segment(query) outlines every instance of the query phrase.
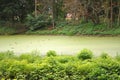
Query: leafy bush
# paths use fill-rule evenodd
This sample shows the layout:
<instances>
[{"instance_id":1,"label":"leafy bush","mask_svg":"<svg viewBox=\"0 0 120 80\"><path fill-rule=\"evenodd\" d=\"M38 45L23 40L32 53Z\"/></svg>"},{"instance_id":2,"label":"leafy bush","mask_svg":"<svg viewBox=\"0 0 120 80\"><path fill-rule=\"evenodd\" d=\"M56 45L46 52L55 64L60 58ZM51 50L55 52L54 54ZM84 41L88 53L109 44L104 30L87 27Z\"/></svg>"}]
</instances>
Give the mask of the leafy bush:
<instances>
[{"instance_id":1,"label":"leafy bush","mask_svg":"<svg viewBox=\"0 0 120 80\"><path fill-rule=\"evenodd\" d=\"M30 30L34 30L39 28L43 28L49 25L51 25L51 18L48 16L44 14L41 14L36 17L32 15L28 15L27 17L27 21L26 24Z\"/></svg>"},{"instance_id":2,"label":"leafy bush","mask_svg":"<svg viewBox=\"0 0 120 80\"><path fill-rule=\"evenodd\" d=\"M83 60L87 59L91 59L93 56L93 55L92 51L91 51L87 49L84 49L80 52L79 52L77 56L78 58Z\"/></svg>"},{"instance_id":3,"label":"leafy bush","mask_svg":"<svg viewBox=\"0 0 120 80\"><path fill-rule=\"evenodd\" d=\"M120 60L120 54L117 53L115 57L119 62Z\"/></svg>"},{"instance_id":4,"label":"leafy bush","mask_svg":"<svg viewBox=\"0 0 120 80\"><path fill-rule=\"evenodd\" d=\"M55 51L51 50L47 52L47 55L48 57L52 56L56 56L57 55Z\"/></svg>"},{"instance_id":5,"label":"leafy bush","mask_svg":"<svg viewBox=\"0 0 120 80\"><path fill-rule=\"evenodd\" d=\"M5 27L7 26L1 27L0 25L0 35L4 35L15 34L17 32L16 29L15 29L11 27Z\"/></svg>"},{"instance_id":6,"label":"leafy bush","mask_svg":"<svg viewBox=\"0 0 120 80\"><path fill-rule=\"evenodd\" d=\"M19 57L20 60L24 60L23 59L28 61L29 62L33 63L33 62L41 59L41 56L37 55L39 54L33 53L24 53L26 54L21 54Z\"/></svg>"},{"instance_id":7,"label":"leafy bush","mask_svg":"<svg viewBox=\"0 0 120 80\"><path fill-rule=\"evenodd\" d=\"M62 21L56 22L56 26L59 28L63 27L69 24L68 23L65 19L64 21Z\"/></svg>"},{"instance_id":8,"label":"leafy bush","mask_svg":"<svg viewBox=\"0 0 120 80\"><path fill-rule=\"evenodd\" d=\"M11 59L16 58L13 52L11 51L8 51L4 52L0 52L0 60L9 59Z\"/></svg>"},{"instance_id":9,"label":"leafy bush","mask_svg":"<svg viewBox=\"0 0 120 80\"><path fill-rule=\"evenodd\" d=\"M96 59L95 63L96 61L96 68L94 68L94 70L90 73L91 77L91 79L96 80L119 80L120 78L118 75L120 74L120 72L118 72L120 69L120 63L118 62L114 59L109 58L105 59L103 58L100 58Z\"/></svg>"},{"instance_id":10,"label":"leafy bush","mask_svg":"<svg viewBox=\"0 0 120 80\"><path fill-rule=\"evenodd\" d=\"M40 56L36 53L38 52L32 52L32 54L27 54L17 55L17 56L12 53L14 52L0 52L0 79L3 80L120 80L120 61L119 61L114 58L107 58L95 57L97 58L87 57L85 55L85 58L82 55L82 59L88 59L90 60L79 60L77 57L73 56L64 56L66 55L57 56L55 51L48 51L50 55L48 55L53 57L46 57L44 56L40 58ZM85 49L80 52L80 53L82 52L92 53L90 50L86 49ZM4 55L3 57L1 56ZM79 58L81 59L81 57ZM33 54L34 53L36 54Z\"/></svg>"},{"instance_id":11,"label":"leafy bush","mask_svg":"<svg viewBox=\"0 0 120 80\"><path fill-rule=\"evenodd\" d=\"M65 56L57 56L56 59L58 62L63 63L73 62L77 59L73 56L67 56L63 55Z\"/></svg>"},{"instance_id":12,"label":"leafy bush","mask_svg":"<svg viewBox=\"0 0 120 80\"><path fill-rule=\"evenodd\" d=\"M106 59L110 57L107 53L103 53L99 56L102 58Z\"/></svg>"},{"instance_id":13,"label":"leafy bush","mask_svg":"<svg viewBox=\"0 0 120 80\"><path fill-rule=\"evenodd\" d=\"M72 23L71 22L63 21L58 22L60 21L57 22L56 20L56 27L52 30L48 30L44 29L44 31L40 30L28 32L27 34L54 34L52 35L57 34L58 34L62 35L60 34L65 35L119 35L120 33L120 28L118 27L114 28L116 27L110 28L109 28L104 24L96 25L92 25L94 24L90 22L88 23L87 23L83 24L85 23L80 23L76 25L72 25Z\"/></svg>"}]
</instances>

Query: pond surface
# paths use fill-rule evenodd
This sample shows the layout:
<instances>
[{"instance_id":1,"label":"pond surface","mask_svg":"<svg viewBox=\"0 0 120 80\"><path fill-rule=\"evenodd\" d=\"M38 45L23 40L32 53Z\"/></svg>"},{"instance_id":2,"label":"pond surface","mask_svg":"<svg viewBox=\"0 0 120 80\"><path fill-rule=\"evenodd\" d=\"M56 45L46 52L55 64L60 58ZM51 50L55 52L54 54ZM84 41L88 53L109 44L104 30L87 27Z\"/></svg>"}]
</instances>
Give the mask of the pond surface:
<instances>
[{"instance_id":1,"label":"pond surface","mask_svg":"<svg viewBox=\"0 0 120 80\"><path fill-rule=\"evenodd\" d=\"M40 53L44 55L47 51L51 50L55 50L58 54L67 54L71 55L75 54L81 50L85 48L92 50L96 56L100 55L103 51L104 52L108 53L113 56L117 54L117 53L120 54L120 37L92 37L76 36L48 36L32 35L15 35L11 36L0 36L0 51L6 51L8 50L13 51L17 54L18 54L34 51L40 51Z\"/></svg>"}]
</instances>

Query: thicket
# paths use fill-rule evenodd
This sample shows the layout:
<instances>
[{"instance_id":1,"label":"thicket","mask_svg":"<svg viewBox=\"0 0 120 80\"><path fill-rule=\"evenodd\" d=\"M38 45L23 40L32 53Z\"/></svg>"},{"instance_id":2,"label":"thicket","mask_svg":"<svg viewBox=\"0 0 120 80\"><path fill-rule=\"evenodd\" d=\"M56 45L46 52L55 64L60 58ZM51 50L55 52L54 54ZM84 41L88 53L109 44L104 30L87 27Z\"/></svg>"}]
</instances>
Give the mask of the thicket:
<instances>
[{"instance_id":1,"label":"thicket","mask_svg":"<svg viewBox=\"0 0 120 80\"><path fill-rule=\"evenodd\" d=\"M26 20L26 25L29 29L30 30L34 30L42 28L46 29L44 28L47 27L50 25L52 25L52 19L47 15L41 14L36 17L33 15L28 15L26 19L27 21Z\"/></svg>"},{"instance_id":2,"label":"thicket","mask_svg":"<svg viewBox=\"0 0 120 80\"><path fill-rule=\"evenodd\" d=\"M84 49L76 55L72 56L68 55L56 55L56 53L55 51L48 51L48 53L46 53L50 55L42 56L36 52L34 52L27 54L16 55L12 52L10 51L4 52L0 52L0 79L3 80L120 80L120 55L117 55L117 56L113 58L105 54L101 54L103 55L99 57L89 57L92 55L87 55L88 56L88 58L85 58L86 54L90 54L92 53L90 50ZM79 57L81 55L82 55L80 58ZM84 58L82 60L81 58ZM54 53L55 55L53 55Z\"/></svg>"},{"instance_id":3,"label":"thicket","mask_svg":"<svg viewBox=\"0 0 120 80\"><path fill-rule=\"evenodd\" d=\"M102 26L99 24L105 24L109 29L117 26L120 26L120 1L118 0L89 0L91 1L87 0L51 0L53 1L48 0L44 1L45 0L37 0L36 4L40 4L38 5L36 5L36 10L37 16L40 12L40 14L44 13L48 13L47 14L52 16L53 21L54 25L55 23L57 28L57 22L59 22L58 24L62 23L61 19L62 20L66 20L65 19L69 21L73 22L73 23L75 26L77 21L77 23L84 22L84 24L86 24L90 22L93 22L91 23L95 25ZM67 15L68 14L72 15L71 16L71 17Z\"/></svg>"}]
</instances>

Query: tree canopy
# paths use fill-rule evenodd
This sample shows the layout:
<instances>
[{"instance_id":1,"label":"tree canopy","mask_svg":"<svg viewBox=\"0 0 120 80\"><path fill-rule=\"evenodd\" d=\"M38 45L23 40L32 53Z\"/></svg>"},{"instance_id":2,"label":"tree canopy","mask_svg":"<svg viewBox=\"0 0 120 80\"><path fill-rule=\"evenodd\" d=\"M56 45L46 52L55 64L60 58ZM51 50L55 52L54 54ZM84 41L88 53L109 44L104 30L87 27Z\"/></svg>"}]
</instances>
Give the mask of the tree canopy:
<instances>
[{"instance_id":1,"label":"tree canopy","mask_svg":"<svg viewBox=\"0 0 120 80\"><path fill-rule=\"evenodd\" d=\"M1 0L0 3L0 18L1 20L10 21L21 21L21 22L25 19L26 15L32 13L34 9L34 1L32 0Z\"/></svg>"},{"instance_id":2,"label":"tree canopy","mask_svg":"<svg viewBox=\"0 0 120 80\"><path fill-rule=\"evenodd\" d=\"M71 13L72 15L72 19L77 21L79 20L83 20L84 22L88 22L92 21L94 25L95 24L106 23L110 26L112 27L114 23L118 25L120 25L120 1L118 0L1 0L0 3L0 20L11 21L17 21L24 22L24 19L25 21L27 15L30 14L35 13L35 8L36 10L36 15L44 14L47 15L52 15L52 16L54 20L52 21L58 20L65 19L67 13Z\"/></svg>"}]
</instances>

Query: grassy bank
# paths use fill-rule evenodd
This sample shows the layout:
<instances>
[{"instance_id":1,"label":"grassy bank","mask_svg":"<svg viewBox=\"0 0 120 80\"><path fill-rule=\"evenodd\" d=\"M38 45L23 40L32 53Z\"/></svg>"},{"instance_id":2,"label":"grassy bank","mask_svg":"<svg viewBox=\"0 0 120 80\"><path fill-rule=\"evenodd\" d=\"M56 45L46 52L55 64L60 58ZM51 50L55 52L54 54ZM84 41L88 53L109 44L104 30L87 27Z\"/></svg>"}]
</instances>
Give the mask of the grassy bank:
<instances>
[{"instance_id":1,"label":"grassy bank","mask_svg":"<svg viewBox=\"0 0 120 80\"><path fill-rule=\"evenodd\" d=\"M57 55L55 51L48 51L46 54L46 56L42 56L38 53L40 52L32 52L28 54L22 54L18 56L14 55L14 53L9 51L5 52L0 52L0 79L3 80L24 80L119 80L120 78L120 55L117 55L117 56L113 58L106 54L105 53L98 57L95 57L93 56L91 51L86 49L85 49L81 51L76 55L72 56L62 55Z\"/></svg>"},{"instance_id":2,"label":"grassy bank","mask_svg":"<svg viewBox=\"0 0 120 80\"><path fill-rule=\"evenodd\" d=\"M20 33L25 34L29 34L34 35L32 34L39 35L120 35L120 27L118 26L110 28L109 26L108 28L106 24L93 25L95 24L91 23L83 23L75 24L68 22L70 23L66 22L60 22L62 23L57 23L55 28L52 28L52 26L48 27L44 27L34 30L29 30L29 28L26 28L24 24L18 23L14 24L14 27L10 26L12 27L9 27L5 26L7 27L1 26L0 29L0 35L7 35L18 34L22 34Z\"/></svg>"},{"instance_id":3,"label":"grassy bank","mask_svg":"<svg viewBox=\"0 0 120 80\"><path fill-rule=\"evenodd\" d=\"M11 35L16 33L16 29L8 27L0 27L0 35Z\"/></svg>"},{"instance_id":4,"label":"grassy bank","mask_svg":"<svg viewBox=\"0 0 120 80\"><path fill-rule=\"evenodd\" d=\"M0 23L0 35L11 35L18 34L25 33L27 30L24 24L20 23L16 23L12 24L13 23L7 23L7 22L3 24Z\"/></svg>"},{"instance_id":5,"label":"grassy bank","mask_svg":"<svg viewBox=\"0 0 120 80\"><path fill-rule=\"evenodd\" d=\"M112 28L106 27L106 25L105 24L93 25L92 23L80 24L76 25L76 26L72 24L67 24L68 23L61 25L62 24L57 25L55 29L50 29L52 30L47 29L39 30L31 31L27 31L26 34L34 34L47 35L45 34L50 35L120 35L120 27L117 26Z\"/></svg>"}]
</instances>

